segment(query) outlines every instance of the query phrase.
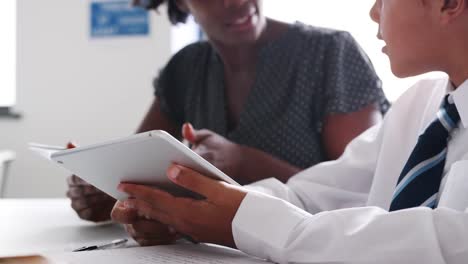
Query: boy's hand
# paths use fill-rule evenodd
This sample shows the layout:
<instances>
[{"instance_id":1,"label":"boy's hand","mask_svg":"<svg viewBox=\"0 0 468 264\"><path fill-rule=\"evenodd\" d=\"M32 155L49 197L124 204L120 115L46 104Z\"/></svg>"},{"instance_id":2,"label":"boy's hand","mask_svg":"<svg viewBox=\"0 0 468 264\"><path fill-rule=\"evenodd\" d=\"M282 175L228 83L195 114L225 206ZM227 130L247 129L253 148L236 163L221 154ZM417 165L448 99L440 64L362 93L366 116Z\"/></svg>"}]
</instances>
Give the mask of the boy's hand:
<instances>
[{"instance_id":1,"label":"boy's hand","mask_svg":"<svg viewBox=\"0 0 468 264\"><path fill-rule=\"evenodd\" d=\"M178 232L189 236L199 242L214 243L231 247L235 247L231 227L233 219L242 201L247 193L242 188L233 186L226 183L210 179L190 169L177 165L172 165L167 172L169 179L176 184L202 195L207 198L204 200L196 200L189 198L175 197L168 193L163 191L141 185L129 184L120 184L118 189L130 195L130 198L124 202L123 206L128 209L133 209L137 210L139 214L151 219L158 221L172 227Z\"/></svg>"},{"instance_id":2,"label":"boy's hand","mask_svg":"<svg viewBox=\"0 0 468 264\"><path fill-rule=\"evenodd\" d=\"M113 220L124 225L128 234L140 245L142 246L165 245L174 243L178 238L177 232L172 228L157 221L140 216L137 210L125 207L122 202L118 201L115 205L112 211L111 216Z\"/></svg>"},{"instance_id":3,"label":"boy's hand","mask_svg":"<svg viewBox=\"0 0 468 264\"><path fill-rule=\"evenodd\" d=\"M243 147L230 141L214 132L205 129L199 130L194 129L191 124L185 123L182 128L182 134L184 138L192 144L192 150L198 154L225 173L234 178L239 180L238 177L243 158Z\"/></svg>"}]
</instances>

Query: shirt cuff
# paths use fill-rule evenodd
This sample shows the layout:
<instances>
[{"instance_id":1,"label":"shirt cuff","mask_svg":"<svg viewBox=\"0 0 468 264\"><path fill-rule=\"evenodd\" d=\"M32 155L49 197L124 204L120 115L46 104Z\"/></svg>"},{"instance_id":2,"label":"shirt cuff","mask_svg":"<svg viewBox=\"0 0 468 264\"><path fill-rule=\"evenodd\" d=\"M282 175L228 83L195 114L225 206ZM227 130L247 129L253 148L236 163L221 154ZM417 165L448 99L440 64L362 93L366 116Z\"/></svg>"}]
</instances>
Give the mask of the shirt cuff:
<instances>
[{"instance_id":1,"label":"shirt cuff","mask_svg":"<svg viewBox=\"0 0 468 264\"><path fill-rule=\"evenodd\" d=\"M242 202L232 222L232 230L235 243L238 249L248 254L264 259L281 259L280 255L284 248L287 244L291 234L296 227L307 218L311 215L299 208L285 201L262 193L251 191L247 195Z\"/></svg>"}]
</instances>

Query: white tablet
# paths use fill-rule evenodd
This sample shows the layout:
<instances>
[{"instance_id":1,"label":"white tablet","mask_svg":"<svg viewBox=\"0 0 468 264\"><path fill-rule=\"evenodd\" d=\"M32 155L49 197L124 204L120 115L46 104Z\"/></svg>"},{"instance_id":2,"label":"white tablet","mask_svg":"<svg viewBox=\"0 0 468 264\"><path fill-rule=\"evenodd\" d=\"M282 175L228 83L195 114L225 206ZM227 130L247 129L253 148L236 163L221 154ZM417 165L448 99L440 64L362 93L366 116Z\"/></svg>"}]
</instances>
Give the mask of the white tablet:
<instances>
[{"instance_id":1,"label":"white tablet","mask_svg":"<svg viewBox=\"0 0 468 264\"><path fill-rule=\"evenodd\" d=\"M157 130L134 135L124 138L88 146L54 152L50 155L51 159L70 172L78 176L106 193L119 200L125 199L127 195L117 190L118 183L125 182L143 184L163 189L177 196L195 196L191 192L176 185L167 178L166 172L171 163L175 163L186 166L214 179L221 180L234 185L240 185L232 179L165 131Z\"/></svg>"}]
</instances>

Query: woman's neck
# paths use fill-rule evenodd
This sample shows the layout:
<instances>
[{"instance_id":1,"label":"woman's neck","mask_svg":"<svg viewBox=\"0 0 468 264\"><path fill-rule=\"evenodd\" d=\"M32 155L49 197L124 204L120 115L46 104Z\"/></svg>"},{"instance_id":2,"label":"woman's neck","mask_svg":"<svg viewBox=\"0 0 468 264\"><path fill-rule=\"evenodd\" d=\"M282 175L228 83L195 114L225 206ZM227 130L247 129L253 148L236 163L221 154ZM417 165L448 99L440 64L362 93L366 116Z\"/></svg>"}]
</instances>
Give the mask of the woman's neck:
<instances>
[{"instance_id":1,"label":"woman's neck","mask_svg":"<svg viewBox=\"0 0 468 264\"><path fill-rule=\"evenodd\" d=\"M212 42L220 57L224 65L226 70L234 72L249 71L254 67L255 67L259 48L256 43L241 45L229 45L217 44L214 42Z\"/></svg>"},{"instance_id":2,"label":"woman's neck","mask_svg":"<svg viewBox=\"0 0 468 264\"><path fill-rule=\"evenodd\" d=\"M231 45L225 44L219 41L210 41L220 56L226 70L233 72L239 72L252 71L255 67L259 51L264 44L275 39L287 29L287 24L268 19L267 18L264 28L260 34L259 38L254 42L236 45Z\"/></svg>"}]
</instances>

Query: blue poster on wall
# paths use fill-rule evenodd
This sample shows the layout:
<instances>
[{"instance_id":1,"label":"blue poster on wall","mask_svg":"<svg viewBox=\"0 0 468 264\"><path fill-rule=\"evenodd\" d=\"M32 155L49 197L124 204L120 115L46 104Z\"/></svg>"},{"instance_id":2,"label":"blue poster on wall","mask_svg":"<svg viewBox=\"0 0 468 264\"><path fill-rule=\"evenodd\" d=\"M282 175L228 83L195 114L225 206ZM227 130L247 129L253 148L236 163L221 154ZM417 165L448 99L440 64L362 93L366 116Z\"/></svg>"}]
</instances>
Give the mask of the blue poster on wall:
<instances>
[{"instance_id":1,"label":"blue poster on wall","mask_svg":"<svg viewBox=\"0 0 468 264\"><path fill-rule=\"evenodd\" d=\"M90 7L91 15L91 20L90 31L91 37L102 37L125 36L144 36L149 34L149 16L147 11L141 8L132 7L128 1L108 1L92 2Z\"/></svg>"}]
</instances>

